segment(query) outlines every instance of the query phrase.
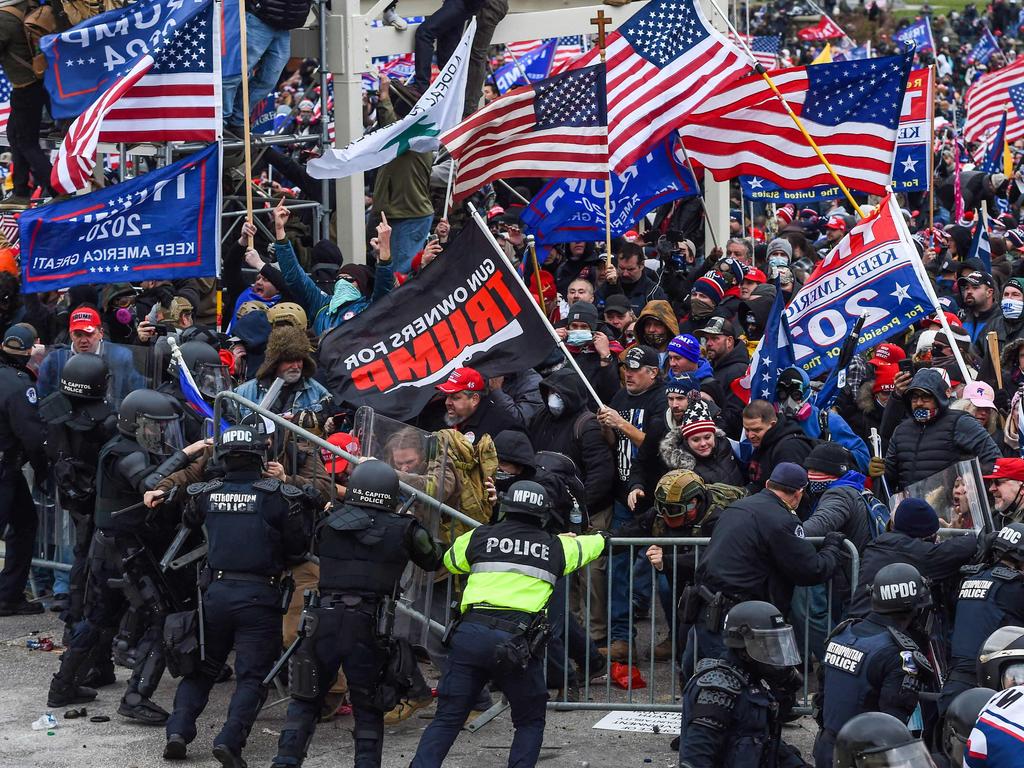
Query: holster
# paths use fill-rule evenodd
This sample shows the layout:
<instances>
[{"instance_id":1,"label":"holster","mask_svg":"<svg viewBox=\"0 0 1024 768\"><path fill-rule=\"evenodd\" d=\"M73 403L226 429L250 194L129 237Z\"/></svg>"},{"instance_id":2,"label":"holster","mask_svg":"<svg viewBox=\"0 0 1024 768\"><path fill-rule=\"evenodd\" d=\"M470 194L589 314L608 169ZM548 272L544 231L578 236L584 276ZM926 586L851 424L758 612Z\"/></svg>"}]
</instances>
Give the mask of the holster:
<instances>
[{"instance_id":1,"label":"holster","mask_svg":"<svg viewBox=\"0 0 1024 768\"><path fill-rule=\"evenodd\" d=\"M697 621L702 603L700 597L699 587L693 585L688 585L683 590L679 601L678 610L679 620L686 625L692 625Z\"/></svg>"},{"instance_id":2,"label":"holster","mask_svg":"<svg viewBox=\"0 0 1024 768\"><path fill-rule=\"evenodd\" d=\"M395 618L396 605L396 601L389 596L385 596L380 599L375 612L375 619L374 630L375 636L380 643L387 645L391 642Z\"/></svg>"},{"instance_id":3,"label":"holster","mask_svg":"<svg viewBox=\"0 0 1024 768\"><path fill-rule=\"evenodd\" d=\"M311 604L304 613L300 632L302 640L288 661L288 671L289 693L295 699L314 702L318 697L322 683L316 658L314 652L316 644L312 640L316 633L319 623L318 609Z\"/></svg>"},{"instance_id":4,"label":"holster","mask_svg":"<svg viewBox=\"0 0 1024 768\"><path fill-rule=\"evenodd\" d=\"M705 627L708 631L717 633L721 631L723 621L725 612L723 608L725 600L721 592L713 593L706 587L702 585L698 588L699 599L707 606L707 611L705 617Z\"/></svg>"},{"instance_id":5,"label":"holster","mask_svg":"<svg viewBox=\"0 0 1024 768\"><path fill-rule=\"evenodd\" d=\"M282 578L280 583L281 593L281 599L280 610L282 615L287 615L296 587L294 578L290 571Z\"/></svg>"},{"instance_id":6,"label":"holster","mask_svg":"<svg viewBox=\"0 0 1024 768\"><path fill-rule=\"evenodd\" d=\"M509 675L521 673L527 669L532 656L529 642L525 633L512 636L496 645L494 652L494 663L495 673L499 675Z\"/></svg>"},{"instance_id":7,"label":"holster","mask_svg":"<svg viewBox=\"0 0 1024 768\"><path fill-rule=\"evenodd\" d=\"M540 658L543 654L551 634L551 627L548 621L546 612L542 611L536 614L526 632L526 638L531 658Z\"/></svg>"},{"instance_id":8,"label":"holster","mask_svg":"<svg viewBox=\"0 0 1024 768\"><path fill-rule=\"evenodd\" d=\"M175 678L183 676L194 675L200 669L199 618L197 609L170 614L166 617L164 625L164 639L166 663L168 671Z\"/></svg>"}]
</instances>

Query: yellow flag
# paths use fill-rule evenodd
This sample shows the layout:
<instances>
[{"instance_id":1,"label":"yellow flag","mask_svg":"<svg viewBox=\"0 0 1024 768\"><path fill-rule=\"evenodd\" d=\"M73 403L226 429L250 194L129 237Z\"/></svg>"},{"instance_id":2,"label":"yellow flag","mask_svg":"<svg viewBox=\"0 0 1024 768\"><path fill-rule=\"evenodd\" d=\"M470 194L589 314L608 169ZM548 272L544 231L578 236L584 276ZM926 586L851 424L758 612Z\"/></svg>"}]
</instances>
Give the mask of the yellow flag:
<instances>
[{"instance_id":1,"label":"yellow flag","mask_svg":"<svg viewBox=\"0 0 1024 768\"><path fill-rule=\"evenodd\" d=\"M1008 177L1013 177L1013 166L1014 168L1012 153L1010 149L1008 141L1004 140L1003 155L1003 173Z\"/></svg>"},{"instance_id":2,"label":"yellow flag","mask_svg":"<svg viewBox=\"0 0 1024 768\"><path fill-rule=\"evenodd\" d=\"M832 51L830 43L826 43L826 45L819 55L811 62L812 64L831 63L833 62Z\"/></svg>"}]
</instances>

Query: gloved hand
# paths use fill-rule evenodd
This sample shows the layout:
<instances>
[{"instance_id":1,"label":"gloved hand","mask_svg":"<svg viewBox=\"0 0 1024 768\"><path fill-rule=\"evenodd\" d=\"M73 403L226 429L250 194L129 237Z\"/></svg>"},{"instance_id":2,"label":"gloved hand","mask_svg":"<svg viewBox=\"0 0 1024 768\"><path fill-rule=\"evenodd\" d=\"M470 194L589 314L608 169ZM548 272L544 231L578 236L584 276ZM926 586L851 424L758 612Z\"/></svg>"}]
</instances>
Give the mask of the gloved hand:
<instances>
[{"instance_id":1,"label":"gloved hand","mask_svg":"<svg viewBox=\"0 0 1024 768\"><path fill-rule=\"evenodd\" d=\"M995 393L994 402L998 410L1004 413L1008 412L1010 408L1011 400L1012 399L1009 392L1004 389L1000 389Z\"/></svg>"},{"instance_id":2,"label":"gloved hand","mask_svg":"<svg viewBox=\"0 0 1024 768\"><path fill-rule=\"evenodd\" d=\"M834 548L845 549L843 543L847 538L841 533L835 531L831 531L825 535L824 539L823 548Z\"/></svg>"},{"instance_id":3,"label":"gloved hand","mask_svg":"<svg viewBox=\"0 0 1024 768\"><path fill-rule=\"evenodd\" d=\"M885 463L883 457L872 457L869 462L868 471L869 476L873 478L883 476L885 472Z\"/></svg>"}]
</instances>

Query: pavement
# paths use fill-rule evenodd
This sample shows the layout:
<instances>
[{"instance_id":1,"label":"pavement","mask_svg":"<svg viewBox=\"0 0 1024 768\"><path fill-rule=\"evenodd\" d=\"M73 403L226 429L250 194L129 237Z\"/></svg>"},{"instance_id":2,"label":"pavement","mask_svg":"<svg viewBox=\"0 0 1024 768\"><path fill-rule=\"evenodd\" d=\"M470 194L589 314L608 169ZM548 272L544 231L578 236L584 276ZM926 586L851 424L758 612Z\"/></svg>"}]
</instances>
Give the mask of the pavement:
<instances>
[{"instance_id":1,"label":"pavement","mask_svg":"<svg viewBox=\"0 0 1024 768\"><path fill-rule=\"evenodd\" d=\"M30 724L48 710L45 701L50 678L59 664L60 647L50 652L28 650L26 639L49 636L59 643L63 627L53 613L34 616L0 618L0 765L4 768L164 768L171 766L220 766L210 753L212 739L219 729L234 683L216 685L199 727L199 736L189 749L189 758L183 763L165 762L161 756L164 740L163 729L139 725L115 713L129 670L117 669L119 683L102 689L96 701L85 705L89 716L107 715L109 722L93 723L87 718L65 720L63 710L52 711L59 723L52 733L33 731ZM678 758L669 750L670 735L596 730L592 727L607 711L549 711L543 747L538 765L565 768L586 767L644 768L676 766ZM444 765L458 768L488 768L506 765L513 731L507 711L476 732L463 731ZM317 768L351 765L351 716L319 725L304 766ZM386 729L383 768L406 768L434 708L427 708L401 724ZM276 752L276 741L285 719L286 704L265 707L256 722L244 755L250 766L267 766ZM809 759L815 727L808 717L784 729L784 737ZM660 663L652 668L644 661L640 671L650 680L658 702L670 703L669 666ZM170 711L176 682L166 674L154 699ZM590 691L592 701L608 701L603 679ZM436 681L437 671L429 665L423 667L428 681ZM610 700L623 700L626 694L612 687Z\"/></svg>"}]
</instances>

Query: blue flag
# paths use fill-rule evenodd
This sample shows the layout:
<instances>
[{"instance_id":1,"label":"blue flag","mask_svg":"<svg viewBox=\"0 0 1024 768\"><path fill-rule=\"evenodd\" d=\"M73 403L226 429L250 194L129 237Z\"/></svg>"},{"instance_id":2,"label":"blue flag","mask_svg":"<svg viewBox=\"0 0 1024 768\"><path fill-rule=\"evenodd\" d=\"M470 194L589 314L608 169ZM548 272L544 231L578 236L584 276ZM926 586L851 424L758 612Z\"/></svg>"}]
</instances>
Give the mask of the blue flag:
<instances>
[{"instance_id":1,"label":"blue flag","mask_svg":"<svg viewBox=\"0 0 1024 768\"><path fill-rule=\"evenodd\" d=\"M612 234L617 237L634 227L639 219L652 209L675 199L699 195L699 188L681 156L677 138L673 134L659 142L651 153L640 159L624 173L614 178L611 192ZM582 240L603 239L605 230L604 199L604 181L577 179L556 179L549 182L530 202L521 216L526 232L534 235L539 245Z\"/></svg>"},{"instance_id":2,"label":"blue flag","mask_svg":"<svg viewBox=\"0 0 1024 768\"><path fill-rule=\"evenodd\" d=\"M499 93L503 94L515 87L547 79L553 61L558 39L551 39L541 46L520 56L516 60L504 65L494 72L493 77Z\"/></svg>"},{"instance_id":3,"label":"blue flag","mask_svg":"<svg viewBox=\"0 0 1024 768\"><path fill-rule=\"evenodd\" d=\"M987 64L992 55L999 50L998 42L990 30L986 27L983 31L978 41L969 53L967 58L969 62L983 65Z\"/></svg>"},{"instance_id":4,"label":"blue flag","mask_svg":"<svg viewBox=\"0 0 1024 768\"><path fill-rule=\"evenodd\" d=\"M987 273L992 274L990 234L988 228L987 215L982 205L981 215L976 226L969 254L969 258L976 258L981 260Z\"/></svg>"},{"instance_id":5,"label":"blue flag","mask_svg":"<svg viewBox=\"0 0 1024 768\"><path fill-rule=\"evenodd\" d=\"M222 77L237 76L241 74L241 57L240 34L239 7L238 0L222 0L221 12L222 20Z\"/></svg>"},{"instance_id":6,"label":"blue flag","mask_svg":"<svg viewBox=\"0 0 1024 768\"><path fill-rule=\"evenodd\" d=\"M804 203L825 200L843 196L842 190L837 186L818 186L803 190L796 190L784 189L766 178L753 176L739 176L743 197L767 203Z\"/></svg>"},{"instance_id":7,"label":"blue flag","mask_svg":"<svg viewBox=\"0 0 1024 768\"><path fill-rule=\"evenodd\" d=\"M167 167L88 194L26 211L19 218L23 291L27 293L61 289L76 285L207 276L215 276L218 271L220 196L219 144L214 144Z\"/></svg>"},{"instance_id":8,"label":"blue flag","mask_svg":"<svg viewBox=\"0 0 1024 768\"><path fill-rule=\"evenodd\" d=\"M1003 161L1005 138L1007 122L1007 111L1004 109L1000 123L983 160L978 169L985 173L1003 173Z\"/></svg>"},{"instance_id":9,"label":"blue flag","mask_svg":"<svg viewBox=\"0 0 1024 768\"><path fill-rule=\"evenodd\" d=\"M776 387L779 376L783 371L795 364L791 335L785 311L785 295L776 281L776 295L766 323L761 342L755 351L749 367L750 373L750 400L759 399L774 403L776 399Z\"/></svg>"},{"instance_id":10,"label":"blue flag","mask_svg":"<svg viewBox=\"0 0 1024 768\"><path fill-rule=\"evenodd\" d=\"M893 41L907 43L914 45L918 53L934 52L934 42L930 25L929 17L925 16L912 23L893 35Z\"/></svg>"},{"instance_id":11,"label":"blue flag","mask_svg":"<svg viewBox=\"0 0 1024 768\"><path fill-rule=\"evenodd\" d=\"M258 101L254 107L250 119L250 129L252 133L266 134L275 133L276 117L276 99L274 93L271 93Z\"/></svg>"},{"instance_id":12,"label":"blue flag","mask_svg":"<svg viewBox=\"0 0 1024 768\"><path fill-rule=\"evenodd\" d=\"M135 3L100 14L62 33L43 37L39 45L49 63L44 79L45 86L50 95L52 117L60 119L75 118L106 92L115 81L125 76L146 56L158 57L178 29L202 12L209 9L211 0L140 0Z\"/></svg>"}]
</instances>

